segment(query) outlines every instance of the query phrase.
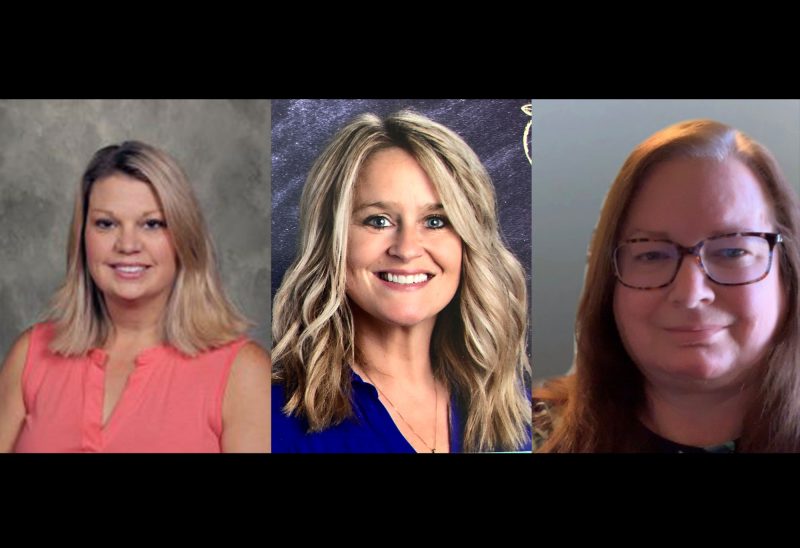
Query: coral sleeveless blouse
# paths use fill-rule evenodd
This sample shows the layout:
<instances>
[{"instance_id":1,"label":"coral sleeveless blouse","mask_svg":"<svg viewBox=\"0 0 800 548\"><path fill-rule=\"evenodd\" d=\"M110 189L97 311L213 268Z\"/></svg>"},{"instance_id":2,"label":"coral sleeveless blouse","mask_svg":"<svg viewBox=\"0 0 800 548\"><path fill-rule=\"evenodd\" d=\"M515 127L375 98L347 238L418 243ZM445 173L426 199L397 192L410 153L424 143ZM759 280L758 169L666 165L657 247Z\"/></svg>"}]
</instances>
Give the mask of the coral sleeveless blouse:
<instances>
[{"instance_id":1,"label":"coral sleeveless blouse","mask_svg":"<svg viewBox=\"0 0 800 548\"><path fill-rule=\"evenodd\" d=\"M103 403L105 388L105 365L109 356L101 349L92 349L84 356L67 358L53 353L47 348L54 334L52 323L34 325L23 372L22 385L26 416L15 445L15 452L220 452L222 431L222 401L230 370L236 354L248 341L244 338L191 358L168 346L153 347L140 352L122 393L106 424L102 425Z\"/></svg>"}]
</instances>

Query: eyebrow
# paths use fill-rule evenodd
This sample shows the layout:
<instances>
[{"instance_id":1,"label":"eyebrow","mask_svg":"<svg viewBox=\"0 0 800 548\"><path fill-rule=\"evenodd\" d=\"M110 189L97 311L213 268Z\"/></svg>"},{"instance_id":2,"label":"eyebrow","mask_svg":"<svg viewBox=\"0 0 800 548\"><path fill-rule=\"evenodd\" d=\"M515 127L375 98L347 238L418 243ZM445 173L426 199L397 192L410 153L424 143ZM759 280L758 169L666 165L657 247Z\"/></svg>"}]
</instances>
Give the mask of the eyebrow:
<instances>
[{"instance_id":1,"label":"eyebrow","mask_svg":"<svg viewBox=\"0 0 800 548\"><path fill-rule=\"evenodd\" d=\"M97 212L104 213L108 214L112 216L117 216L114 212L110 210L99 208L91 208L89 212ZM163 210L159 209L152 210L142 213L139 217L145 217L154 214L158 214L163 215Z\"/></svg>"},{"instance_id":2,"label":"eyebrow","mask_svg":"<svg viewBox=\"0 0 800 548\"><path fill-rule=\"evenodd\" d=\"M746 232L771 232L773 229L760 229L752 227L732 226L734 225L717 229L712 231L707 237L714 237L727 234ZM646 238L663 239L672 240L667 232L659 231L652 231L641 229L635 229L627 232L627 236L624 238L630 238L641 235Z\"/></svg>"},{"instance_id":3,"label":"eyebrow","mask_svg":"<svg viewBox=\"0 0 800 548\"><path fill-rule=\"evenodd\" d=\"M353 211L354 214L362 210L370 208L383 209L400 209L400 204L396 202L375 201L357 206ZM440 203L430 203L423 206L422 210L426 212L433 211L443 211L445 207Z\"/></svg>"},{"instance_id":4,"label":"eyebrow","mask_svg":"<svg viewBox=\"0 0 800 548\"><path fill-rule=\"evenodd\" d=\"M646 230L637 228L632 230L626 231L622 234L627 238L638 236L650 238L669 239L669 235L665 232L653 231Z\"/></svg>"}]
</instances>

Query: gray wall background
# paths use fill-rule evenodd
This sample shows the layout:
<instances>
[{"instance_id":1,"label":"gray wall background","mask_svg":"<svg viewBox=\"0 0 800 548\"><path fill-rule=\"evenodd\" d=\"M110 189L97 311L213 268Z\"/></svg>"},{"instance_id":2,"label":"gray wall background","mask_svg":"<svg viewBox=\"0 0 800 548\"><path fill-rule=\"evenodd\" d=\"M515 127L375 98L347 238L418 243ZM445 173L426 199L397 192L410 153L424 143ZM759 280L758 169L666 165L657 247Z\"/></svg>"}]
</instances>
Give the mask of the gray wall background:
<instances>
[{"instance_id":1,"label":"gray wall background","mask_svg":"<svg viewBox=\"0 0 800 548\"><path fill-rule=\"evenodd\" d=\"M711 118L738 128L766 146L776 157L788 180L800 191L800 100L534 100L532 104L533 208L534 227L533 242L533 364L534 380L566 373L572 365L574 319L583 282L588 244L599 214L603 199L626 157L637 144L656 131L673 123L692 118Z\"/></svg>"},{"instance_id":2,"label":"gray wall background","mask_svg":"<svg viewBox=\"0 0 800 548\"><path fill-rule=\"evenodd\" d=\"M0 352L4 356L19 333L40 318L54 290L59 286L65 273L67 236L77 184L92 154L102 146L130 139L141 140L165 150L175 158L188 175L199 200L216 247L218 264L228 295L255 324L250 335L268 349L270 345L270 101L238 100L1 100L0 105L0 267Z\"/></svg>"}]
</instances>

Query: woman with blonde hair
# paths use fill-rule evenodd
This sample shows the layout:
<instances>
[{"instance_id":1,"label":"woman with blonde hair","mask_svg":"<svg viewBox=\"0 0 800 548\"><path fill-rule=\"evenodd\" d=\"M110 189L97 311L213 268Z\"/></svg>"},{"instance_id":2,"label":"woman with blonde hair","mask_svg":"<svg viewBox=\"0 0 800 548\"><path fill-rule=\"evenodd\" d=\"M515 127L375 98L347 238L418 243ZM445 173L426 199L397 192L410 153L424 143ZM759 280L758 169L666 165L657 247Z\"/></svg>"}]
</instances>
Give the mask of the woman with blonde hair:
<instances>
[{"instance_id":1,"label":"woman with blonde hair","mask_svg":"<svg viewBox=\"0 0 800 548\"><path fill-rule=\"evenodd\" d=\"M576 325L575 373L534 390L534 447L539 452L767 452L800 451L800 296L800 208L797 197L770 152L738 130L710 120L692 120L665 127L637 146L627 159L608 194L590 247L588 267Z\"/></svg>"},{"instance_id":2,"label":"woman with blonde hair","mask_svg":"<svg viewBox=\"0 0 800 548\"><path fill-rule=\"evenodd\" d=\"M470 147L451 130L419 114L403 110L384 119L365 113L342 128L315 162L306 181L301 200L301 233L298 252L276 295L273 308L274 371L273 378L273 443L275 452L479 452L530 449L530 401L525 386L530 373L526 350L527 308L524 269L503 243L498 227L494 189L485 168Z\"/></svg>"},{"instance_id":3,"label":"woman with blonde hair","mask_svg":"<svg viewBox=\"0 0 800 548\"><path fill-rule=\"evenodd\" d=\"M243 336L248 324L225 296L216 270L212 244L197 201L183 171L169 155L142 142L130 141L97 150L82 177L76 197L68 244L66 280L53 299L47 321L35 325L21 335L11 349L0 372L0 451L28 452L230 452L269 451L269 359L263 349Z\"/></svg>"}]
</instances>

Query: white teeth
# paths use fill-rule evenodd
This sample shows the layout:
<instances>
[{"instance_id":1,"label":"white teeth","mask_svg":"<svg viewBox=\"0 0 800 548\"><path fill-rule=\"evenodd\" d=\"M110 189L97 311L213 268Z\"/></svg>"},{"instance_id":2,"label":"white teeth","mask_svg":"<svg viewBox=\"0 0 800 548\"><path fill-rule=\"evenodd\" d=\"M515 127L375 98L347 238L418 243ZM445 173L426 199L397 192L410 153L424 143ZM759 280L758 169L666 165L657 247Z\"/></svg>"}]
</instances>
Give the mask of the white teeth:
<instances>
[{"instance_id":1,"label":"white teeth","mask_svg":"<svg viewBox=\"0 0 800 548\"><path fill-rule=\"evenodd\" d=\"M115 266L115 269L124 273L131 273L129 274L138 273L144 271L145 267L143 266Z\"/></svg>"},{"instance_id":2,"label":"white teeth","mask_svg":"<svg viewBox=\"0 0 800 548\"><path fill-rule=\"evenodd\" d=\"M422 283L428 279L428 275L426 274L402 275L398 275L390 273L382 273L381 278L387 281L400 284L411 284Z\"/></svg>"}]
</instances>

